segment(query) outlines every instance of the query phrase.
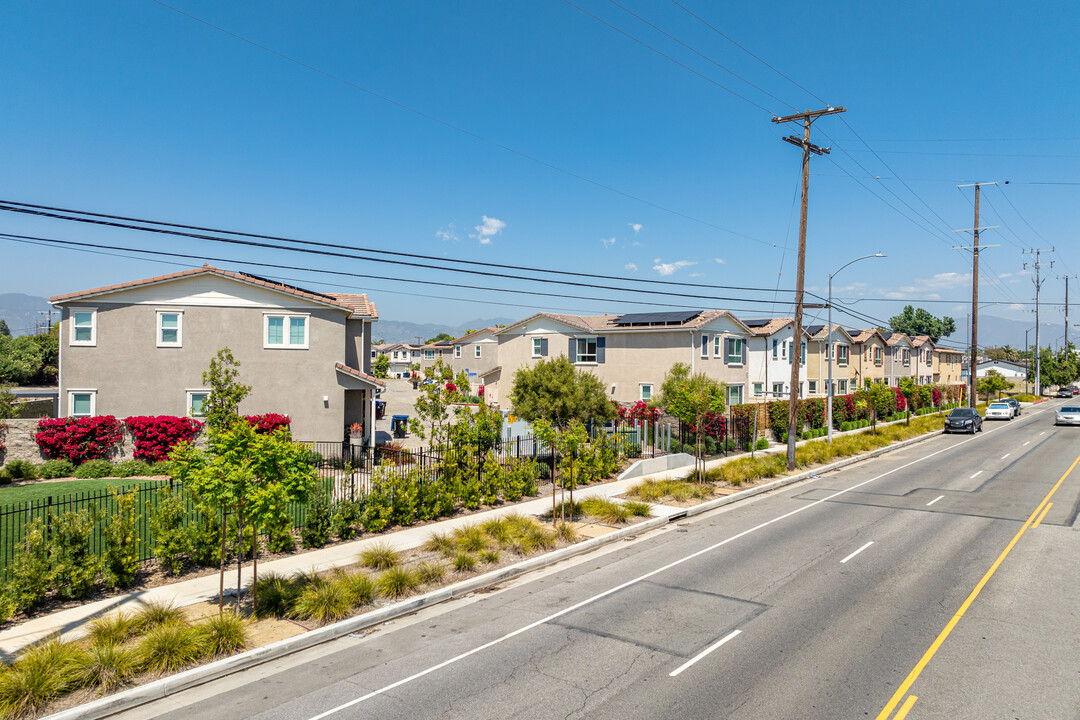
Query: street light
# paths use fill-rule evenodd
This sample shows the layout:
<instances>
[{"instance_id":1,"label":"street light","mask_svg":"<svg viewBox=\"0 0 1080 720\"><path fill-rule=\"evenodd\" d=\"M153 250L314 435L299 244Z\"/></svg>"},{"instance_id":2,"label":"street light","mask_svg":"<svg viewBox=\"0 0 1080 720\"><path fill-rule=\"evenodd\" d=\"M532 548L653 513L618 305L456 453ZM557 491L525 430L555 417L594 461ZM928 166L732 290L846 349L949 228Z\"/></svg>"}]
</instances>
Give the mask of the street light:
<instances>
[{"instance_id":1,"label":"street light","mask_svg":"<svg viewBox=\"0 0 1080 720\"><path fill-rule=\"evenodd\" d=\"M835 361L835 353L832 342L833 330L831 319L832 303L832 283L834 276L849 265L862 260L872 258L883 258L887 256L879 252L874 254L860 257L848 262L833 273L829 275L828 290L828 332L827 337L828 369L827 402L827 441L831 444L833 427L832 419L833 397L833 365Z\"/></svg>"}]
</instances>

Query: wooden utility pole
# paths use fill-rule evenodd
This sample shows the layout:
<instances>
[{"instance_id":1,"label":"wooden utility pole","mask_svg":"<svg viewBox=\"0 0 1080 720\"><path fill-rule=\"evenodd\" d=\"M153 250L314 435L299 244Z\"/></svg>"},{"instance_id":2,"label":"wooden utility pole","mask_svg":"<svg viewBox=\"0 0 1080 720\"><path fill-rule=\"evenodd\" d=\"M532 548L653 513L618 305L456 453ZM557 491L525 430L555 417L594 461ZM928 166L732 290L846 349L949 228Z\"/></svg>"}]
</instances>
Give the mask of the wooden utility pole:
<instances>
[{"instance_id":1,"label":"wooden utility pole","mask_svg":"<svg viewBox=\"0 0 1080 720\"><path fill-rule=\"evenodd\" d=\"M1035 249L1021 252L1024 254L1035 254L1035 260L1033 266L1035 273L1034 283L1036 294L1035 359L1035 394L1041 398L1042 393L1041 374L1041 351L1040 328L1040 306L1041 286L1044 281L1041 280L1041 267L1040 256L1042 252L1054 252L1054 248L1048 249ZM1027 269L1029 263L1024 263L1024 268ZM1052 260L1048 265L1053 266Z\"/></svg>"},{"instance_id":2,"label":"wooden utility pole","mask_svg":"<svg viewBox=\"0 0 1080 720\"><path fill-rule=\"evenodd\" d=\"M980 250L979 239L980 230L992 228L983 228L979 227L980 200L980 185L997 185L997 182L976 183L956 186L960 188L973 186L975 190L974 205L974 227L969 231L973 232L973 244L969 246L954 247L954 249L972 249L973 258L972 307L970 321L969 376L968 406L972 408L976 406L976 384L978 349L978 299L979 277L979 254ZM959 230L953 232L968 232L969 230Z\"/></svg>"},{"instance_id":3,"label":"wooden utility pole","mask_svg":"<svg viewBox=\"0 0 1080 720\"><path fill-rule=\"evenodd\" d=\"M829 148L821 148L811 143L811 124L817 117L845 112L843 107L829 107L822 110L805 112L782 117L775 117L771 119L776 124L798 121L803 122L803 133L801 139L794 135L781 138L786 142L802 148L802 190L794 318L792 351L789 356L792 365L790 379L788 423L787 470L795 469L795 445L797 437L797 412L800 377L802 321L808 200L809 180L809 166L811 153L819 156L829 154Z\"/></svg>"},{"instance_id":4,"label":"wooden utility pole","mask_svg":"<svg viewBox=\"0 0 1080 720\"><path fill-rule=\"evenodd\" d=\"M1068 358L1071 354L1068 348L1068 332L1069 322L1068 318L1069 310L1069 279L1077 279L1077 275L1066 275L1057 277L1065 280L1065 327L1064 346L1066 350L1066 357Z\"/></svg>"}]
</instances>

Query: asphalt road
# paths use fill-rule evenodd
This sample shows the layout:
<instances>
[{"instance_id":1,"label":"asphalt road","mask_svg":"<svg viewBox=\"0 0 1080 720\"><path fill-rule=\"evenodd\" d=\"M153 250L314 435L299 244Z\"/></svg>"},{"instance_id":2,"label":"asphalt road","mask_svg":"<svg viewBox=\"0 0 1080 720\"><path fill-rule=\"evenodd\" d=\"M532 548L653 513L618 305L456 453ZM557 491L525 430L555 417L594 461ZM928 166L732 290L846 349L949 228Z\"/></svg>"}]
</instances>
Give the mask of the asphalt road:
<instances>
[{"instance_id":1,"label":"asphalt road","mask_svg":"<svg viewBox=\"0 0 1080 720\"><path fill-rule=\"evenodd\" d=\"M1010 422L989 423L978 436L944 436L642 536L479 595L432 608L362 638L346 638L123 714L121 718L246 718L302 720L364 718L897 718L1080 718L1080 530L1080 468L1068 473L1080 456L1080 428L1054 428L1051 401Z\"/></svg>"}]
</instances>

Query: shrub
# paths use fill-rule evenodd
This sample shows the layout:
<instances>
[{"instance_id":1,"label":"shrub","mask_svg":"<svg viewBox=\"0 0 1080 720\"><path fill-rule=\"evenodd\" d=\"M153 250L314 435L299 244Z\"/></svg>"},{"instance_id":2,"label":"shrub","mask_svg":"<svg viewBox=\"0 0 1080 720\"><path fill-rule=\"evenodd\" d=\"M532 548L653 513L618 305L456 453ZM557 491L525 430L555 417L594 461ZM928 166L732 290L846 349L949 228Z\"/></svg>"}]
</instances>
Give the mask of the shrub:
<instances>
[{"instance_id":1,"label":"shrub","mask_svg":"<svg viewBox=\"0 0 1080 720\"><path fill-rule=\"evenodd\" d=\"M70 477L74 475L75 467L70 460L64 459L48 460L41 464L38 469L42 478L51 479Z\"/></svg>"},{"instance_id":2,"label":"shrub","mask_svg":"<svg viewBox=\"0 0 1080 720\"><path fill-rule=\"evenodd\" d=\"M100 645L114 645L124 643L139 631L139 622L135 616L122 611L111 614L100 616L91 621L87 627L87 634L93 644Z\"/></svg>"},{"instance_id":3,"label":"shrub","mask_svg":"<svg viewBox=\"0 0 1080 720\"><path fill-rule=\"evenodd\" d=\"M557 522L553 524L555 532L559 539L568 542L576 542L580 536L571 523L567 522Z\"/></svg>"},{"instance_id":4,"label":"shrub","mask_svg":"<svg viewBox=\"0 0 1080 720\"><path fill-rule=\"evenodd\" d=\"M758 439L755 445L755 449L759 450L763 450L769 448L769 443L768 439L763 437L763 438Z\"/></svg>"},{"instance_id":5,"label":"shrub","mask_svg":"<svg viewBox=\"0 0 1080 720\"><path fill-rule=\"evenodd\" d=\"M171 475L171 463L167 460L151 463L149 470L149 475L154 476Z\"/></svg>"},{"instance_id":6,"label":"shrub","mask_svg":"<svg viewBox=\"0 0 1080 720\"><path fill-rule=\"evenodd\" d=\"M198 623L194 627L199 646L206 655L227 655L243 650L247 642L248 632L246 622L241 618L231 614L210 615Z\"/></svg>"},{"instance_id":7,"label":"shrub","mask_svg":"<svg viewBox=\"0 0 1080 720\"><path fill-rule=\"evenodd\" d=\"M10 669L0 673L0 712L5 717L21 717L33 714L43 708L48 702L73 689L76 682L75 668L80 651L73 643L61 641L57 636L26 651Z\"/></svg>"},{"instance_id":8,"label":"shrub","mask_svg":"<svg viewBox=\"0 0 1080 720\"><path fill-rule=\"evenodd\" d=\"M311 620L321 624L333 622L347 617L352 609L352 604L344 586L339 582L331 582L323 581L310 584L303 588L293 606L293 615L299 619L306 620Z\"/></svg>"},{"instance_id":9,"label":"shrub","mask_svg":"<svg viewBox=\"0 0 1080 720\"><path fill-rule=\"evenodd\" d=\"M6 467L0 467L0 485L7 485L12 482L12 478Z\"/></svg>"},{"instance_id":10,"label":"shrub","mask_svg":"<svg viewBox=\"0 0 1080 720\"><path fill-rule=\"evenodd\" d=\"M38 470L33 463L27 460L16 459L8 462L4 467L11 479L22 479L30 480L38 478Z\"/></svg>"},{"instance_id":11,"label":"shrub","mask_svg":"<svg viewBox=\"0 0 1080 720\"><path fill-rule=\"evenodd\" d=\"M651 517L652 513L652 508L650 504L638 501L624 501L623 506L632 516L639 517Z\"/></svg>"},{"instance_id":12,"label":"shrub","mask_svg":"<svg viewBox=\"0 0 1080 720\"><path fill-rule=\"evenodd\" d=\"M332 516L331 527L333 533L343 540L352 539L357 533L357 527L360 521L362 512L360 504L354 500L344 500L339 502Z\"/></svg>"},{"instance_id":13,"label":"shrub","mask_svg":"<svg viewBox=\"0 0 1080 720\"><path fill-rule=\"evenodd\" d=\"M135 440L133 456L137 459L155 463L166 460L172 448L180 443L193 440L200 430L203 424L190 418L173 416L134 416L125 418L124 423L131 432Z\"/></svg>"},{"instance_id":14,"label":"shrub","mask_svg":"<svg viewBox=\"0 0 1080 720\"><path fill-rule=\"evenodd\" d=\"M50 567L43 523L40 519L35 519L25 526L23 539L15 552L8 581L4 593L17 613L33 610L43 601L50 586Z\"/></svg>"},{"instance_id":15,"label":"shrub","mask_svg":"<svg viewBox=\"0 0 1080 720\"><path fill-rule=\"evenodd\" d=\"M460 572L465 572L472 571L475 567L477 563L476 557L470 553L464 550L459 550L452 560L452 564L455 569Z\"/></svg>"},{"instance_id":16,"label":"shrub","mask_svg":"<svg viewBox=\"0 0 1080 720\"><path fill-rule=\"evenodd\" d=\"M176 607L169 601L150 600L144 603L135 615L135 620L140 630L144 632L166 625L183 623L185 619L182 609Z\"/></svg>"},{"instance_id":17,"label":"shrub","mask_svg":"<svg viewBox=\"0 0 1080 720\"><path fill-rule=\"evenodd\" d=\"M376 590L375 585L371 578L366 573L353 573L351 574L344 574L333 581L341 584L351 606L355 607L373 604Z\"/></svg>"},{"instance_id":18,"label":"shrub","mask_svg":"<svg viewBox=\"0 0 1080 720\"><path fill-rule=\"evenodd\" d=\"M200 658L204 653L204 649L200 642L201 638L194 628L179 622L166 622L147 631L138 647L138 653L144 668L152 672L175 672Z\"/></svg>"},{"instance_id":19,"label":"shrub","mask_svg":"<svg viewBox=\"0 0 1080 720\"><path fill-rule=\"evenodd\" d=\"M116 477L125 478L140 476L150 476L150 466L147 462L137 459L128 459L115 464L112 469Z\"/></svg>"},{"instance_id":20,"label":"shrub","mask_svg":"<svg viewBox=\"0 0 1080 720\"><path fill-rule=\"evenodd\" d=\"M642 455L641 445L634 443L627 443L622 446L622 453L625 458L638 458Z\"/></svg>"},{"instance_id":21,"label":"shrub","mask_svg":"<svg viewBox=\"0 0 1080 720\"><path fill-rule=\"evenodd\" d=\"M289 579L272 572L263 572L257 582L256 601L253 610L255 617L259 618L268 617L287 617L293 614L295 602L304 588L301 582ZM247 591L251 594L250 585Z\"/></svg>"},{"instance_id":22,"label":"shrub","mask_svg":"<svg viewBox=\"0 0 1080 720\"><path fill-rule=\"evenodd\" d=\"M480 526L472 523L455 528L452 532L454 536L456 545L461 549L468 552L478 552L484 549L488 546L489 540L487 535Z\"/></svg>"},{"instance_id":23,"label":"shrub","mask_svg":"<svg viewBox=\"0 0 1080 720\"><path fill-rule=\"evenodd\" d=\"M244 419L255 428L258 433L263 434L270 434L281 428L290 430L291 418L286 415L275 413L267 413L260 415L254 415L244 416Z\"/></svg>"},{"instance_id":24,"label":"shrub","mask_svg":"<svg viewBox=\"0 0 1080 720\"><path fill-rule=\"evenodd\" d=\"M316 489L315 498L309 506L304 526L301 531L300 536L301 542L304 547L310 549L323 547L329 542L331 533L331 515L328 501L324 493Z\"/></svg>"},{"instance_id":25,"label":"shrub","mask_svg":"<svg viewBox=\"0 0 1080 720\"><path fill-rule=\"evenodd\" d=\"M121 492L116 488L109 487L115 506L114 512L108 517L104 531L105 546L102 561L102 569L106 583L115 588L128 588L134 583L140 563L139 545L141 541L138 530L137 524L142 515L136 514L137 488L127 492Z\"/></svg>"},{"instance_id":26,"label":"shrub","mask_svg":"<svg viewBox=\"0 0 1080 720\"><path fill-rule=\"evenodd\" d=\"M499 562L500 556L498 549L494 548L491 548L480 551L480 560L486 564L494 564Z\"/></svg>"},{"instance_id":27,"label":"shrub","mask_svg":"<svg viewBox=\"0 0 1080 720\"><path fill-rule=\"evenodd\" d=\"M398 566L401 562L401 555L389 545L385 543L377 543L361 551L358 558L360 563L364 566L372 569L383 570Z\"/></svg>"},{"instance_id":28,"label":"shrub","mask_svg":"<svg viewBox=\"0 0 1080 720\"><path fill-rule=\"evenodd\" d=\"M415 569L418 580L422 583L435 583L441 581L445 575L446 569L444 565L425 561L418 563Z\"/></svg>"},{"instance_id":29,"label":"shrub","mask_svg":"<svg viewBox=\"0 0 1080 720\"><path fill-rule=\"evenodd\" d=\"M278 554L292 552L296 546L291 517L286 512L276 516L264 526L267 536L266 548L269 552Z\"/></svg>"},{"instance_id":30,"label":"shrub","mask_svg":"<svg viewBox=\"0 0 1080 720\"><path fill-rule=\"evenodd\" d=\"M91 687L107 692L117 689L139 671L139 654L132 648L123 647L117 644L95 642L74 658L73 669L75 682L80 686Z\"/></svg>"},{"instance_id":31,"label":"shrub","mask_svg":"<svg viewBox=\"0 0 1080 720\"><path fill-rule=\"evenodd\" d=\"M63 418L54 419L42 418L38 423L34 440L48 459L65 458L76 464L92 459L105 458L121 442L123 435L120 423L112 416L95 416L97 417Z\"/></svg>"},{"instance_id":32,"label":"shrub","mask_svg":"<svg viewBox=\"0 0 1080 720\"><path fill-rule=\"evenodd\" d=\"M454 539L447 533L432 532L429 536L428 540L423 544L423 549L430 552L435 552L447 556L452 555L455 547Z\"/></svg>"},{"instance_id":33,"label":"shrub","mask_svg":"<svg viewBox=\"0 0 1080 720\"><path fill-rule=\"evenodd\" d=\"M86 596L92 590L100 568L100 561L91 548L91 539L97 519L87 510L65 512L53 518L48 543L48 551L50 566L49 581L59 597L67 599L78 599Z\"/></svg>"},{"instance_id":34,"label":"shrub","mask_svg":"<svg viewBox=\"0 0 1080 720\"><path fill-rule=\"evenodd\" d=\"M221 518L216 513L204 511L199 513L194 522L187 529L187 545L191 559L196 565L205 566L218 566L221 561ZM229 551L226 546L227 560Z\"/></svg>"},{"instance_id":35,"label":"shrub","mask_svg":"<svg viewBox=\"0 0 1080 720\"><path fill-rule=\"evenodd\" d=\"M584 500L581 504L583 509L586 514L597 518L603 522L613 524L626 522L631 516L631 512L621 504L617 502L603 498L594 497Z\"/></svg>"},{"instance_id":36,"label":"shrub","mask_svg":"<svg viewBox=\"0 0 1080 720\"><path fill-rule=\"evenodd\" d=\"M110 477L116 477L114 465L106 459L92 459L85 462L75 470L74 477L82 479L94 479Z\"/></svg>"},{"instance_id":37,"label":"shrub","mask_svg":"<svg viewBox=\"0 0 1080 720\"><path fill-rule=\"evenodd\" d=\"M154 539L154 554L161 566L172 575L177 575L182 571L185 557L190 551L190 535L186 522L186 515L182 499L179 495L175 494L169 486L163 486L157 490L156 505L150 518L151 531Z\"/></svg>"}]
</instances>

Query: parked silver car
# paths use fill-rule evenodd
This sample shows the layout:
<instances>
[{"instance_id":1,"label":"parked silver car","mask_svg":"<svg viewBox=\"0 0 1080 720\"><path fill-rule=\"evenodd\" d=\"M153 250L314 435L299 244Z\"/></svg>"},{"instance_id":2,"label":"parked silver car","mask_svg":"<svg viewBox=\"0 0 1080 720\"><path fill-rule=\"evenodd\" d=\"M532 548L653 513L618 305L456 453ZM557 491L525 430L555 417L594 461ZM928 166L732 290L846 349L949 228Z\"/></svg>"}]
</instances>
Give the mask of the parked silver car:
<instances>
[{"instance_id":1,"label":"parked silver car","mask_svg":"<svg viewBox=\"0 0 1080 720\"><path fill-rule=\"evenodd\" d=\"M1011 421L1014 415L1013 409L1008 403L1002 402L995 402L988 405L985 415L985 419L1006 420Z\"/></svg>"},{"instance_id":2,"label":"parked silver car","mask_svg":"<svg viewBox=\"0 0 1080 720\"><path fill-rule=\"evenodd\" d=\"M1080 406L1065 405L1057 409L1055 417L1055 425L1080 425Z\"/></svg>"}]
</instances>

